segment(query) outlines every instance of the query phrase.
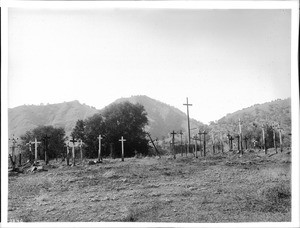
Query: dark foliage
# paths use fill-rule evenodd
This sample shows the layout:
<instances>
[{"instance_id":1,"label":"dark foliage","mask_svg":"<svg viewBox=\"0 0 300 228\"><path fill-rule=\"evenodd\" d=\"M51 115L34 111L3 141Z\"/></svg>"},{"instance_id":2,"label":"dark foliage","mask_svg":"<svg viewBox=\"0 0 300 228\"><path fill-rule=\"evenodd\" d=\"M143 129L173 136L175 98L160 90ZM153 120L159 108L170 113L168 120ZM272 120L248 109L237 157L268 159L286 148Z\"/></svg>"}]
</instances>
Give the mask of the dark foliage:
<instances>
[{"instance_id":1,"label":"dark foliage","mask_svg":"<svg viewBox=\"0 0 300 228\"><path fill-rule=\"evenodd\" d=\"M21 141L21 146L23 153L23 158L32 160L33 159L34 149L34 145L30 146L32 147L32 152L30 153L28 144L26 145L29 141L34 142L35 138L39 141L43 143L39 144L38 151L38 156L41 160L45 158L44 148L45 150L45 144L43 141L43 137L47 135L48 136L50 137L48 141L48 149L47 153L48 159L52 159L55 158L60 157L62 152L63 152L65 137L65 132L63 128L55 128L52 126L39 126L31 131L27 131L24 135L21 136L22 143Z\"/></svg>"},{"instance_id":2,"label":"dark foliage","mask_svg":"<svg viewBox=\"0 0 300 228\"><path fill-rule=\"evenodd\" d=\"M82 120L77 121L77 123L72 133L72 135L83 138L86 145L86 155L91 158L97 156L99 147L98 140L99 134L103 138L102 142L103 150L103 156L121 157L121 142L118 141L122 137L127 140L124 144L125 150L125 157L131 157L138 153L145 155L148 153L148 142L144 128L148 122L147 115L143 106L139 104L134 104L127 102L122 102L124 103L113 104L105 108L102 114L96 114L84 121Z\"/></svg>"}]
</instances>

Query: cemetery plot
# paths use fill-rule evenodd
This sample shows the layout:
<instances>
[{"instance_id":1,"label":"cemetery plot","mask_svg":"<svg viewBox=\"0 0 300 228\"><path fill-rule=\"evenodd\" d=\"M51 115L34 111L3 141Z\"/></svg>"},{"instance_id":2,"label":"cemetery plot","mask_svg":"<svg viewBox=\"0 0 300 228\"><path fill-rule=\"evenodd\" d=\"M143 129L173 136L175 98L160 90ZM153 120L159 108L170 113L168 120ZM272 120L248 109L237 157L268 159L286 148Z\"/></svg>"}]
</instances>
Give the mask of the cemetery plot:
<instances>
[{"instance_id":1,"label":"cemetery plot","mask_svg":"<svg viewBox=\"0 0 300 228\"><path fill-rule=\"evenodd\" d=\"M243 155L231 152L215 154L210 153L197 159L191 154L174 158L173 154L161 157L127 158L122 162L118 159L110 159L106 158L100 163L89 165L89 160L85 160L81 163L71 167L64 162L52 160L46 166L42 160L38 162L48 171L40 172L25 172L9 178L8 220L12 222L17 221L32 222L172 222L202 223L231 222L286 222L291 221L291 152L284 149L282 153L276 153L275 148L269 149L267 155L263 150L255 151L245 150Z\"/></svg>"}]
</instances>

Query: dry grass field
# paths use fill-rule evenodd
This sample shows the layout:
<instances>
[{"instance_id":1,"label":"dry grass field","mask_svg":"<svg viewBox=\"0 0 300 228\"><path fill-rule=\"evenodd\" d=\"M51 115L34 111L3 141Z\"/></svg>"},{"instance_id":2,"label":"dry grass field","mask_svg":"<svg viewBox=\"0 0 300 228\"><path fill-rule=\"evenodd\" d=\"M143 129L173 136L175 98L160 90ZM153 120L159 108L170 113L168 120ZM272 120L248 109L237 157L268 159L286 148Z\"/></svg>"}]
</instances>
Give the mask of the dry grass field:
<instances>
[{"instance_id":1,"label":"dry grass field","mask_svg":"<svg viewBox=\"0 0 300 228\"><path fill-rule=\"evenodd\" d=\"M188 157L177 155L176 161L171 156L165 157L128 158L123 162L118 159L104 159L103 164L88 165L87 161L74 167L68 167L63 163L52 161L45 172L30 172L9 177L8 220L12 222L20 221L27 222L165 222L210 223L243 222L291 222L291 166L290 153L285 152L276 154L270 149L267 156L261 151L247 152L242 156L232 153L221 154L196 159L191 153Z\"/></svg>"}]
</instances>

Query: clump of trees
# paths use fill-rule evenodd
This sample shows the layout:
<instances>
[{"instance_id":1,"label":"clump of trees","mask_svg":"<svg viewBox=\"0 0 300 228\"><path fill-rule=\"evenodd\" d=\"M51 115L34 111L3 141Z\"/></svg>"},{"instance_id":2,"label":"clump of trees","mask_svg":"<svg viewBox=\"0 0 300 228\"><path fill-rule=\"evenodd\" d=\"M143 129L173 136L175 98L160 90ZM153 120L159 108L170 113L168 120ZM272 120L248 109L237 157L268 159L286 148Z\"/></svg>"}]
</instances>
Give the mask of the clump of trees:
<instances>
[{"instance_id":1,"label":"clump of trees","mask_svg":"<svg viewBox=\"0 0 300 228\"><path fill-rule=\"evenodd\" d=\"M88 158L93 158L97 156L99 147L98 138L100 134L102 138L102 155L104 156L121 157L121 144L119 141L122 135L126 140L125 145L125 157L135 156L136 152L147 156L149 147L148 140L146 137L145 127L148 123L147 113L141 104L133 104L129 102L122 102L124 103L113 104L105 108L103 112L95 115L85 120L78 120L71 134L71 136L78 140L80 139L86 144L85 153Z\"/></svg>"},{"instance_id":2,"label":"clump of trees","mask_svg":"<svg viewBox=\"0 0 300 228\"><path fill-rule=\"evenodd\" d=\"M45 144L43 141L43 137L47 135L49 137L48 141L48 145L47 152L48 159L52 159L60 157L60 154L63 150L64 146L64 142L66 139L65 135L65 131L62 127L56 128L52 126L38 126L38 127L30 131L28 131L23 135L20 137L21 141L20 145L23 152L23 159L26 160L33 160L34 158L34 145L31 146L32 150L30 153L29 146L25 144L31 141L32 142L36 139L42 144L39 144L38 157L41 159L45 159L45 154L44 152L45 148Z\"/></svg>"}]
</instances>

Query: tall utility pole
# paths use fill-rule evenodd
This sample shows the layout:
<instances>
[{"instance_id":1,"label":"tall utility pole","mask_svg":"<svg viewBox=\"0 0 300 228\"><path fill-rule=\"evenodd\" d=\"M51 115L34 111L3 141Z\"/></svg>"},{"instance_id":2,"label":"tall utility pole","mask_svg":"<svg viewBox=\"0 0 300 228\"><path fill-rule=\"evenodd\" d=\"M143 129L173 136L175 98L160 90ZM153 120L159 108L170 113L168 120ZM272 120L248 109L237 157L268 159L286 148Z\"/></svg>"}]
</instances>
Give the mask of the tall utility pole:
<instances>
[{"instance_id":1,"label":"tall utility pole","mask_svg":"<svg viewBox=\"0 0 300 228\"><path fill-rule=\"evenodd\" d=\"M176 155L174 143L175 143L175 137L174 139L175 134L176 134L178 133L174 132L174 129L172 133L171 131L172 137L172 147L174 159L176 159Z\"/></svg>"},{"instance_id":2,"label":"tall utility pole","mask_svg":"<svg viewBox=\"0 0 300 228\"><path fill-rule=\"evenodd\" d=\"M190 149L190 127L189 112L189 106L191 106L193 105L188 103L188 98L186 98L187 102L186 104L182 104L187 106L187 113L188 127L188 153Z\"/></svg>"}]
</instances>

